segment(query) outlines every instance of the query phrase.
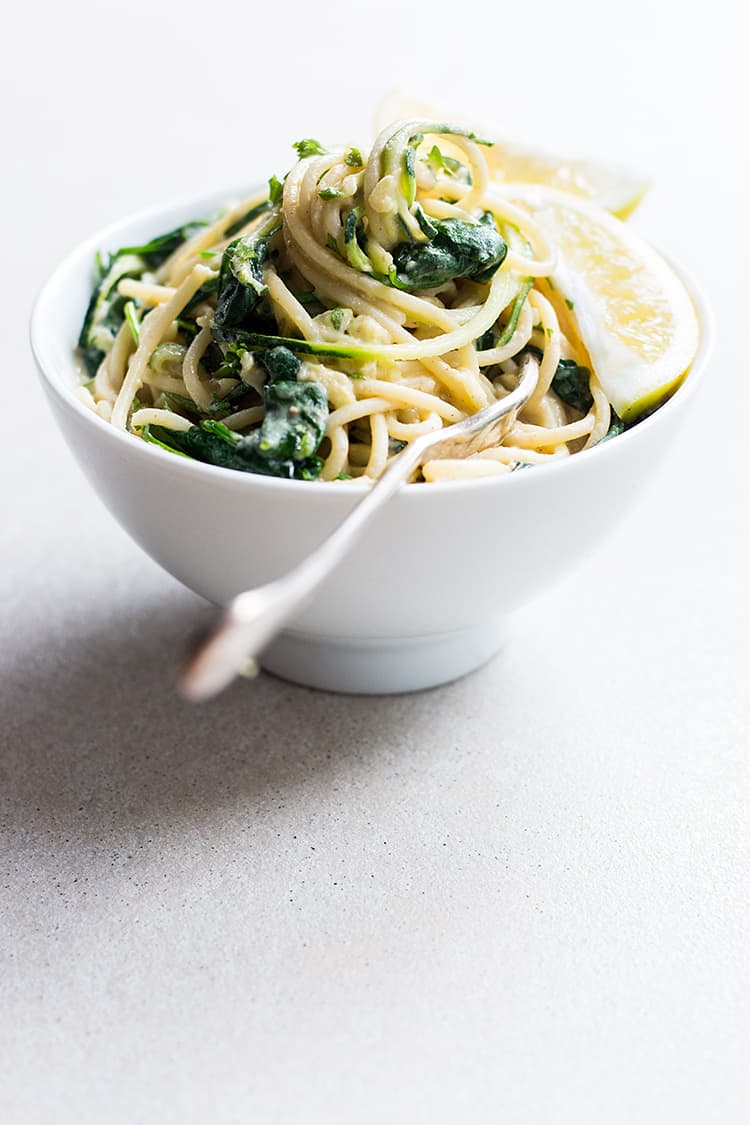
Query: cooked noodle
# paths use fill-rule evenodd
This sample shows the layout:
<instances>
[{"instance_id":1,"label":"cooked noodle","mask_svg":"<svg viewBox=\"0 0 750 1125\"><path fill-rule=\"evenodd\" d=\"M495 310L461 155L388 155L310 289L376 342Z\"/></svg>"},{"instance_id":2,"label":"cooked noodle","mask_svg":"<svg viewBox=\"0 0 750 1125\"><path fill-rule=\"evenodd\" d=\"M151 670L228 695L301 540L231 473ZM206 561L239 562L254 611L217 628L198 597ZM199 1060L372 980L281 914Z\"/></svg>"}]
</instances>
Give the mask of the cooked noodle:
<instances>
[{"instance_id":1,"label":"cooked noodle","mask_svg":"<svg viewBox=\"0 0 750 1125\"><path fill-rule=\"evenodd\" d=\"M555 268L555 250L530 216L502 196L502 186L491 182L480 141L463 129L429 122L406 122L383 130L366 161L355 149L324 150L314 142L300 143L300 158L281 184L241 202L213 222L169 236L114 257L123 275L101 283L81 334L84 357L97 363L82 399L121 429L201 459L230 464L211 454L210 442L224 442L228 454L266 423L269 354L292 356L298 395L287 409L286 421L305 412L304 387L318 386L324 407L317 443L267 461L267 436L247 442L249 470L327 480L378 476L403 444L473 413L515 388L521 353L533 347L541 360L537 391L495 447L458 459L427 462L419 478L427 481L479 477L571 454L601 440L610 431L611 410L563 300L548 278ZM580 379L585 372L584 395L571 398L558 378L562 361ZM495 259L467 264L459 239L467 239ZM453 274L444 261L459 263ZM183 444L195 432L194 447Z\"/></svg>"}]
</instances>

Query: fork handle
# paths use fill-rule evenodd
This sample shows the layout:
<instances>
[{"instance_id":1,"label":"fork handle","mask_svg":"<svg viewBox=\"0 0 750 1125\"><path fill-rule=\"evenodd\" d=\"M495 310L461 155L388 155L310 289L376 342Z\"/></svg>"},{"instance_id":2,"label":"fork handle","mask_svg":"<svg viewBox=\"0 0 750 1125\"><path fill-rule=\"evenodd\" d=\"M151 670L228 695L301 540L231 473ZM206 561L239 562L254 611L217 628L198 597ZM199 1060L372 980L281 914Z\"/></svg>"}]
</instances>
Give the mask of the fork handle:
<instances>
[{"instance_id":1,"label":"fork handle","mask_svg":"<svg viewBox=\"0 0 750 1125\"><path fill-rule=\"evenodd\" d=\"M219 622L188 656L181 670L180 681L183 693L192 700L202 700L216 694L230 683L244 662L257 656L293 614L306 604L315 590L343 559L370 519L394 494L420 464L428 451L447 442L462 442L483 428L516 411L532 394L538 378L538 364L530 356L523 366L517 387L501 401L442 430L421 435L403 449L390 463L368 491L333 531L298 564L278 579L237 595L228 605Z\"/></svg>"}]
</instances>

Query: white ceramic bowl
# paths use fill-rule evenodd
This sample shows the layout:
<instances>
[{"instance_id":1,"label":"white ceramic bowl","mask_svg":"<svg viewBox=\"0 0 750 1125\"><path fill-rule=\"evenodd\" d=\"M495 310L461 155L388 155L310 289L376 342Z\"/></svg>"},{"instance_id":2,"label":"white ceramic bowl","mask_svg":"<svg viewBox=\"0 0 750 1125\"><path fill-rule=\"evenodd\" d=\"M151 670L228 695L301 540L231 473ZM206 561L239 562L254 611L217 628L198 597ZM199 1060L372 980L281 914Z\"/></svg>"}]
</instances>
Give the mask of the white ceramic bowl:
<instances>
[{"instance_id":1,"label":"white ceramic bowl","mask_svg":"<svg viewBox=\"0 0 750 1125\"><path fill-rule=\"evenodd\" d=\"M689 282L702 325L701 350L684 385L660 410L628 432L583 454L502 477L405 487L378 516L344 562L264 656L264 667L284 677L320 688L356 692L396 692L427 688L456 678L481 665L502 646L510 614L565 574L610 531L647 481L680 424L706 366L711 322L704 302ZM226 191L139 213L97 233L66 258L43 288L32 315L32 347L57 423L95 490L119 522L151 557L187 586L215 603L273 578L296 563L342 519L367 485L289 481L231 471L177 457L113 428L84 407L71 392L79 378L72 355L90 291L94 251L136 243L190 219L207 215L238 192Z\"/></svg>"}]
</instances>

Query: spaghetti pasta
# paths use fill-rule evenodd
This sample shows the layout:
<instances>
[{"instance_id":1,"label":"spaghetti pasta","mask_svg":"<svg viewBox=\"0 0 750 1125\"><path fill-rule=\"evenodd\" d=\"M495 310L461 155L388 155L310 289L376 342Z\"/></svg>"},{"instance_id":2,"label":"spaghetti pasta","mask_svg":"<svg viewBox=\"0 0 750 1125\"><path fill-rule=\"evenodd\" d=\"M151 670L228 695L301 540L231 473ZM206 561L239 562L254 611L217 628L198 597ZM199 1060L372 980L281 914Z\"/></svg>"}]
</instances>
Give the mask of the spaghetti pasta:
<instances>
[{"instance_id":1,"label":"spaghetti pasta","mask_svg":"<svg viewBox=\"0 0 750 1125\"><path fill-rule=\"evenodd\" d=\"M104 260L78 343L90 377L81 399L124 431L173 451L231 468L303 479L376 478L406 442L460 419L514 390L522 354L533 348L541 361L538 388L495 448L424 466L421 481L482 477L578 452L619 428L568 310L549 278L555 267L555 249L538 225L491 180L480 139L463 127L417 120L390 126L378 137L367 159L355 148L326 149L311 140L297 144L298 160L287 176L205 224L192 224Z\"/></svg>"}]
</instances>

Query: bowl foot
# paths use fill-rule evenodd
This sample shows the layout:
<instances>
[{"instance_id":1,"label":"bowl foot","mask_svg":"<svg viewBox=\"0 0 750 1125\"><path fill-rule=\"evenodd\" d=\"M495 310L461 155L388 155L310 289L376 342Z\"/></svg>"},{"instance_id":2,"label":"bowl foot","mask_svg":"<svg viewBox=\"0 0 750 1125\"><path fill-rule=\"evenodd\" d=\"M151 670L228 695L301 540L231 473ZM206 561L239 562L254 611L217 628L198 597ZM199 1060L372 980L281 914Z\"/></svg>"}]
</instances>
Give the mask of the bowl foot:
<instances>
[{"instance_id":1,"label":"bowl foot","mask_svg":"<svg viewBox=\"0 0 750 1125\"><path fill-rule=\"evenodd\" d=\"M496 619L469 629L411 637L391 638L329 638L294 632L283 632L266 651L261 662L266 670L284 679L318 689L350 694L395 694L429 689L455 680L480 667L499 651L507 635L508 619Z\"/></svg>"}]
</instances>

